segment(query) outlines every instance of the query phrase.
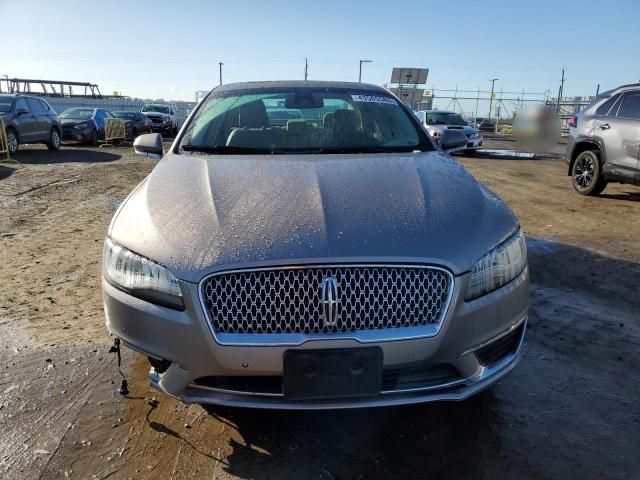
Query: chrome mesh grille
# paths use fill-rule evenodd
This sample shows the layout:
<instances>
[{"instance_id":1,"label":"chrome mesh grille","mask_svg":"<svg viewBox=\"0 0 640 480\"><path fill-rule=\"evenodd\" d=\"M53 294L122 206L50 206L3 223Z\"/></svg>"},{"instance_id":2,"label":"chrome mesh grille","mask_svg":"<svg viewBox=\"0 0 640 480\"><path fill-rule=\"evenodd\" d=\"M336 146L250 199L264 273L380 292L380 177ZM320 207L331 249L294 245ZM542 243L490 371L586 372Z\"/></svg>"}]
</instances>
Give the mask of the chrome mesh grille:
<instances>
[{"instance_id":1,"label":"chrome mesh grille","mask_svg":"<svg viewBox=\"0 0 640 480\"><path fill-rule=\"evenodd\" d=\"M207 315L216 333L315 333L348 332L379 329L422 326L442 322L452 286L452 276L441 269L398 266L341 266L337 267L316 267L230 272L211 276L203 282L202 293ZM322 298L322 281L328 277L335 277L338 284L335 325L327 325Z\"/></svg>"}]
</instances>

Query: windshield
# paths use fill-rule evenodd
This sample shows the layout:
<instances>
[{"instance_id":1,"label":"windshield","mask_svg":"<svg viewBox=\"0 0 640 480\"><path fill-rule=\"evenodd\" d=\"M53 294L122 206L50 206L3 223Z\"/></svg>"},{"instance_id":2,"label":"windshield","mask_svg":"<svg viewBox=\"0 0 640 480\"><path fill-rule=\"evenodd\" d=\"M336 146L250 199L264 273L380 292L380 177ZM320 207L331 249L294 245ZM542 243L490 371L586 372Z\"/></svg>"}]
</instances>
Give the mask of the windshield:
<instances>
[{"instance_id":1,"label":"windshield","mask_svg":"<svg viewBox=\"0 0 640 480\"><path fill-rule=\"evenodd\" d=\"M92 118L94 110L92 109L85 109L76 108L70 109L64 111L60 116L60 118L76 119L81 120L87 120Z\"/></svg>"},{"instance_id":2,"label":"windshield","mask_svg":"<svg viewBox=\"0 0 640 480\"><path fill-rule=\"evenodd\" d=\"M457 114L452 112L429 112L427 115L427 123L430 125L455 125L464 126L468 124Z\"/></svg>"},{"instance_id":3,"label":"windshield","mask_svg":"<svg viewBox=\"0 0 640 480\"><path fill-rule=\"evenodd\" d=\"M127 120L133 120L135 119L135 115L134 113L122 112L113 112L114 117Z\"/></svg>"},{"instance_id":4,"label":"windshield","mask_svg":"<svg viewBox=\"0 0 640 480\"><path fill-rule=\"evenodd\" d=\"M146 105L142 107L142 112L156 112L168 114L169 112L169 107L161 105Z\"/></svg>"},{"instance_id":5,"label":"windshield","mask_svg":"<svg viewBox=\"0 0 640 480\"><path fill-rule=\"evenodd\" d=\"M13 98L4 97L0 97L0 112L5 112L3 113L9 112L11 111L11 107L13 102Z\"/></svg>"},{"instance_id":6,"label":"windshield","mask_svg":"<svg viewBox=\"0 0 640 480\"><path fill-rule=\"evenodd\" d=\"M263 153L364 153L397 152L434 149L433 145L417 126L415 121L393 97L383 94L372 95L349 89L332 89L293 88L281 90L263 89L247 91L239 91L210 96L191 122L180 144L181 151L197 151L207 153L227 153L240 154Z\"/></svg>"}]
</instances>

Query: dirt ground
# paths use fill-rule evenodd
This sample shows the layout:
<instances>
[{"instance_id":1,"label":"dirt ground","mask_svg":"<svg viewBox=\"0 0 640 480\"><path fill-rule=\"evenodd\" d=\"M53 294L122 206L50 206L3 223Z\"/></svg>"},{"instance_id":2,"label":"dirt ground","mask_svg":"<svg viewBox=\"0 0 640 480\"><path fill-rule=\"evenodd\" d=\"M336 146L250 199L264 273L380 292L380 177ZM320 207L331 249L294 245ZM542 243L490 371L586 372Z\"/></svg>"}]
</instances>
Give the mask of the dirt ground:
<instances>
[{"instance_id":1,"label":"dirt ground","mask_svg":"<svg viewBox=\"0 0 640 480\"><path fill-rule=\"evenodd\" d=\"M115 392L120 380L104 323L99 285L102 243L112 213L131 189L151 171L156 162L133 155L130 149L99 150L68 145L55 155L38 147L22 148L18 158L24 167L0 167L0 457L0 479L199 479L204 478L379 479L396 478L551 479L640 479L640 373L640 295L640 188L611 184L600 198L584 198L573 192L563 159L549 155L541 159L497 159L487 156L457 157L474 175L501 196L517 214L527 235L531 275L531 309L523 360L517 368L494 387L467 401L358 411L288 412L231 409L182 404L149 388L146 378L147 364L141 356L125 350L123 368L130 380L130 393L125 399ZM509 142L495 141L493 146L508 147Z\"/></svg>"}]
</instances>

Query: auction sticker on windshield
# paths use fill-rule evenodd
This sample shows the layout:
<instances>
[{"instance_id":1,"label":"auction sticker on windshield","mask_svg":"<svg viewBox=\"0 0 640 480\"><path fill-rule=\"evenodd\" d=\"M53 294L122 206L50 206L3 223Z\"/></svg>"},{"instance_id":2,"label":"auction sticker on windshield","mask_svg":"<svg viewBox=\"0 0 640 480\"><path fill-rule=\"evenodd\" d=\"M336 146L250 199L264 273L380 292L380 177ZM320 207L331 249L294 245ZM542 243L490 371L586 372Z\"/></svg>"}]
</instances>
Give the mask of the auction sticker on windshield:
<instances>
[{"instance_id":1,"label":"auction sticker on windshield","mask_svg":"<svg viewBox=\"0 0 640 480\"><path fill-rule=\"evenodd\" d=\"M358 102L381 103L388 104L397 105L397 101L392 98L384 96L368 95L356 95L352 94L351 96L354 101Z\"/></svg>"}]
</instances>

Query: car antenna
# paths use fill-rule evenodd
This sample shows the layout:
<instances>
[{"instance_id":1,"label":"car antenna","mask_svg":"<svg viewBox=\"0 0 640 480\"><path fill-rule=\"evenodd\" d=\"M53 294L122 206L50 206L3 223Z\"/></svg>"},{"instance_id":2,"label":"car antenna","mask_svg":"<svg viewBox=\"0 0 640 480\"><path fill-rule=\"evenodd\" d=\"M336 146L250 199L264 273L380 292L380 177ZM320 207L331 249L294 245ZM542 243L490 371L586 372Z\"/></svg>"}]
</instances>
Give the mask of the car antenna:
<instances>
[{"instance_id":1,"label":"car antenna","mask_svg":"<svg viewBox=\"0 0 640 480\"><path fill-rule=\"evenodd\" d=\"M120 339L116 337L112 346L109 350L109 353L116 353L118 362L118 371L122 377L122 381L120 386L117 391L121 395L125 396L129 394L128 384L125 376L121 369L121 360L120 343Z\"/></svg>"}]
</instances>

